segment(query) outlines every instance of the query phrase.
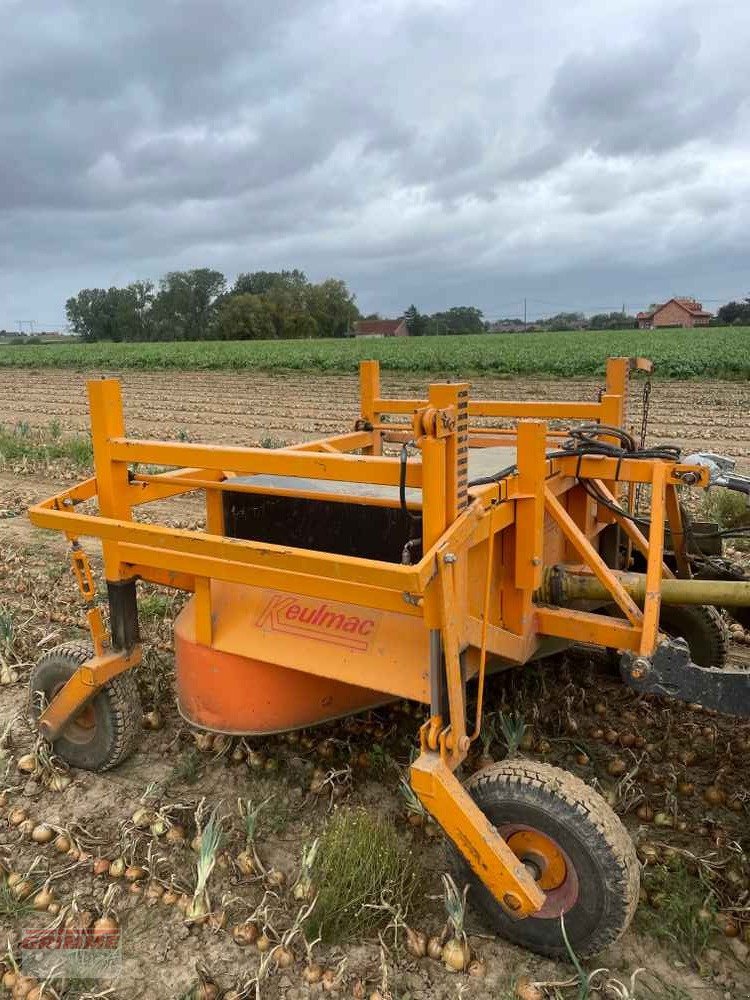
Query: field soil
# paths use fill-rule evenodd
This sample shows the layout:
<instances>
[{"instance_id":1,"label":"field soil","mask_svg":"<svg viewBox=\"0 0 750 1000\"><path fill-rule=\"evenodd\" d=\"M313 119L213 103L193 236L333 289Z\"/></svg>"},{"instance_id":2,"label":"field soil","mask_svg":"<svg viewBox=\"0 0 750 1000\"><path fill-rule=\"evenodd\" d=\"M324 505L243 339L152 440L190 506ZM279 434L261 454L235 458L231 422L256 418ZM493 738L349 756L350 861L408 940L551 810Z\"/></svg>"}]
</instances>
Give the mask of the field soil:
<instances>
[{"instance_id":1,"label":"field soil","mask_svg":"<svg viewBox=\"0 0 750 1000\"><path fill-rule=\"evenodd\" d=\"M191 441L244 444L283 444L347 430L358 416L358 378L350 375L272 375L263 373L125 372L121 374L125 406L127 432L137 437L186 438ZM678 442L686 451L711 450L733 456L745 467L750 467L750 381L654 381L649 405L648 442ZM68 432L85 432L89 428L85 379L112 373L69 370L0 369L0 425L14 425L23 420L32 427L47 427L54 419ZM590 379L494 378L476 377L470 380L475 398L566 400L594 399L604 382ZM382 377L383 393L389 396L419 396L425 393L427 378L387 372ZM640 435L643 381L637 380L631 389L630 416L634 430Z\"/></svg>"},{"instance_id":2,"label":"field soil","mask_svg":"<svg viewBox=\"0 0 750 1000\"><path fill-rule=\"evenodd\" d=\"M65 539L32 528L24 516L27 506L84 474L62 461L35 463L0 459L0 659L11 667L13 677L0 688L0 811L0 860L40 887L50 875L58 905L96 913L108 884L117 884L117 911L122 929L122 975L111 983L69 983L67 997L101 995L116 1000L209 996L195 990L201 971L227 990L252 982L263 958L256 948L236 945L231 929L261 907L273 942L290 926L298 908L290 889L299 873L303 846L321 834L333 810L360 807L393 821L405 846L422 862L411 923L438 935L446 919L439 897L446 856L441 839L408 818L398 789L422 718L415 706L402 705L297 737L245 742L233 764L234 744L201 749L173 706L171 624L182 598L144 586L141 609L146 658L138 673L144 709L160 711L163 726L145 733L136 754L120 768L102 775L73 770L71 783L59 792L17 769L17 759L32 747L34 737L24 723L28 672L41 653L63 641L84 638L84 611L68 566ZM656 699L640 699L620 684L604 662L583 651L564 655L542 666L493 678L488 695L490 713L518 711L529 726L528 757L564 766L601 790L623 818L644 862L642 899L634 924L621 941L591 963L593 997L731 1000L749 997L750 836L750 725ZM349 429L359 414L355 377L127 371L122 377L127 431L134 437L277 446ZM330 991L304 981L305 953L299 937L293 942L294 962L286 969L268 968L258 995L275 998L391 996L395 1000L466 997L511 1000L520 976L540 983L538 997L580 997L573 966L541 958L495 938L472 912L466 925L472 952L482 961L476 976L450 974L439 962L411 957L392 927L346 943L316 944L313 955L334 981ZM750 471L750 388L746 382L655 382L650 402L647 441L728 454ZM0 425L45 429L56 422L64 435L86 433L89 424L83 371L0 370ZM132 815L145 804L184 827L188 843L195 832L194 814L202 798L223 815L224 841L210 888L213 909L226 917L189 930L179 909L159 903L159 886L193 892L196 855L186 844L167 844L159 833L134 829ZM593 399L601 384L595 380L474 379L472 392L478 397L516 399ZM283 885L239 874L232 862L244 845L237 800L269 798L258 827L257 849L265 867L283 872ZM84 854L76 864L50 846L40 848L8 821L12 807L68 832ZM204 512L196 499L182 498L152 506L149 516L179 527L201 527ZM50 926L52 915L16 908L0 895L2 942L30 927ZM132 884L108 875L93 876L88 855L144 867L149 877ZM425 388L423 379L385 374L384 395L419 395ZM750 636L732 622L730 662L749 664ZM641 382L631 392L631 420L637 435L641 427ZM486 748L498 760L505 752L497 733ZM99 570L96 546L85 544ZM624 991L638 968L633 992Z\"/></svg>"}]
</instances>

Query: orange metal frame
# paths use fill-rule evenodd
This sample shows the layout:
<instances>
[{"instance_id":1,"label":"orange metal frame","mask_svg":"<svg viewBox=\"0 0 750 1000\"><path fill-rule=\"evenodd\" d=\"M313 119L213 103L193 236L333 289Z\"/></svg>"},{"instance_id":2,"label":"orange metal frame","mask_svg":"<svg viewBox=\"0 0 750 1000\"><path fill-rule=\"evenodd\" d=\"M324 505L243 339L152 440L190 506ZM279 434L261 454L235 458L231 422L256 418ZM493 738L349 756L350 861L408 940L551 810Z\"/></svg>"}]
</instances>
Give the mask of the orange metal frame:
<instances>
[{"instance_id":1,"label":"orange metal frame","mask_svg":"<svg viewBox=\"0 0 750 1000\"><path fill-rule=\"evenodd\" d=\"M194 592L197 639L208 647L213 639L211 580L262 587L411 616L440 638L449 717L439 715L423 663L359 662L355 674L339 680L433 703L433 715L420 733L421 754L410 771L414 789L508 912L522 918L543 904L543 892L464 791L454 774L481 728L481 685L490 655L512 665L529 661L547 637L651 654L657 643L664 542L664 520L667 515L675 538L682 532L673 490L688 469L706 486L706 471L659 460L547 457L548 446L558 446L564 431L546 423L579 421L624 426L629 371L651 367L641 359L615 358L608 361L606 388L595 402L468 401L468 384L432 384L425 399L384 398L377 362L363 362L360 370L361 412L354 431L277 450L137 440L126 437L119 382L110 378L88 382L95 476L29 509L35 525L64 532L74 545L82 535L101 539L107 581L141 579ZM233 476L263 473L336 482L399 486L399 462L384 445L412 439L422 459L407 462L406 485L421 492L423 555L416 565L403 565L224 537L222 491L258 490L233 482ZM546 565L581 563L602 582L625 618L539 605L535 600ZM51 739L109 678L139 661L139 650L106 650L99 634L96 659L79 670L45 710L39 723ZM598 553L598 534L615 520L647 561L647 596L641 610ZM195 490L206 493L206 532L182 530L133 520L135 507ZM514 445L517 449L517 472L498 482L466 489L466 446ZM578 483L581 478L593 480L604 494L620 499L637 482L651 486L650 536L646 538L631 522L598 505ZM476 720L467 726L466 679L481 675ZM311 649L307 671L333 677L329 655ZM174 470L156 474L137 471L140 464L167 466ZM77 505L98 498L97 514L79 513ZM315 496L345 502L340 490ZM508 429L486 424L499 419L515 421ZM76 548L77 574L87 579Z\"/></svg>"}]
</instances>

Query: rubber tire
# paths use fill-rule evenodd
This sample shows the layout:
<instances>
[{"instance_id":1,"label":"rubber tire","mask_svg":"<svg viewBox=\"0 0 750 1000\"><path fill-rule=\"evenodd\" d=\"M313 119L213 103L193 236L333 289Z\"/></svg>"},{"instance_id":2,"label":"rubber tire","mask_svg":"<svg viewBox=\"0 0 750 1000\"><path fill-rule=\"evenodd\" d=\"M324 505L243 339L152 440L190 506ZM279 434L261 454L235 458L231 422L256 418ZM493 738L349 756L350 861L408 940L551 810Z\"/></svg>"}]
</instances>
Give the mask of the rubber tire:
<instances>
[{"instance_id":1,"label":"rubber tire","mask_svg":"<svg viewBox=\"0 0 750 1000\"><path fill-rule=\"evenodd\" d=\"M526 759L515 759L500 762L475 773L466 784L467 791L496 828L512 822L526 825L553 838L572 861L579 881L579 896L565 914L565 930L574 951L579 957L590 957L615 942L627 928L636 910L639 896L640 869L634 845L621 822L604 800L576 776L551 765ZM477 906L497 933L512 942L537 953L556 958L569 958L558 917L536 918L532 916L517 921L508 915L455 848L452 853L455 878L458 886L470 885L469 899Z\"/></svg>"},{"instance_id":2,"label":"rubber tire","mask_svg":"<svg viewBox=\"0 0 750 1000\"><path fill-rule=\"evenodd\" d=\"M729 648L727 628L721 615L714 606L707 605L662 605L659 618L660 628L670 636L684 638L688 643L692 661L702 667L724 668L727 663Z\"/></svg>"},{"instance_id":3,"label":"rubber tire","mask_svg":"<svg viewBox=\"0 0 750 1000\"><path fill-rule=\"evenodd\" d=\"M660 630L671 637L682 637L687 641L692 661L700 666L724 669L727 663L729 652L729 640L727 627L719 611L712 605L661 605L659 620ZM600 610L605 614L624 617L617 605L612 604ZM619 673L620 654L613 651L611 663L613 672Z\"/></svg>"},{"instance_id":4,"label":"rubber tire","mask_svg":"<svg viewBox=\"0 0 750 1000\"><path fill-rule=\"evenodd\" d=\"M93 771L105 771L115 767L129 756L137 744L141 731L142 709L134 672L130 669L110 680L90 703L95 721L90 742L74 742L65 738L65 731L53 744L54 753L72 766ZM32 672L30 680L30 709L35 720L40 716L40 700L38 692L43 694L46 704L52 695L93 653L91 648L81 644L67 643L53 648L38 661Z\"/></svg>"},{"instance_id":5,"label":"rubber tire","mask_svg":"<svg viewBox=\"0 0 750 1000\"><path fill-rule=\"evenodd\" d=\"M696 579L735 581L747 581L750 576L737 566L729 564L722 567L708 566L696 573ZM750 630L750 607L726 607L727 613L747 630Z\"/></svg>"}]
</instances>

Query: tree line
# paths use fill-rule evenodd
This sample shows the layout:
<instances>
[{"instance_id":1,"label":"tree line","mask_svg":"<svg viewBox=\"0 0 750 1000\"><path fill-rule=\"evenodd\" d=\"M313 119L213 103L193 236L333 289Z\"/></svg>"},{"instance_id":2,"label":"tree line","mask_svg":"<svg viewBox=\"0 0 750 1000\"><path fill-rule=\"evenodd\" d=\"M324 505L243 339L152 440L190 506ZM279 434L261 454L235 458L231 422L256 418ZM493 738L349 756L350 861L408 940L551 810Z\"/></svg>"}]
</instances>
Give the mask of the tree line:
<instances>
[{"instance_id":1,"label":"tree line","mask_svg":"<svg viewBox=\"0 0 750 1000\"><path fill-rule=\"evenodd\" d=\"M345 336L360 315L354 297L342 280L331 278L317 284L310 282L300 270L273 272L261 271L240 274L230 288L221 272L207 267L189 270L168 272L156 285L150 281L136 281L124 287L84 289L66 301L66 316L71 329L85 341L180 341L216 339L233 340L281 339Z\"/></svg>"},{"instance_id":2,"label":"tree line","mask_svg":"<svg viewBox=\"0 0 750 1000\"><path fill-rule=\"evenodd\" d=\"M354 297L343 280L332 278L314 284L298 269L277 272L261 271L240 274L230 287L221 271L207 268L168 272L157 284L140 280L123 287L83 289L66 301L66 315L70 328L87 343L103 340L129 342L220 339L227 340L251 340L343 337L351 334L358 319L380 319L377 313L362 318ZM487 330L482 311L473 307L456 307L429 315L411 305L404 315L411 335L477 333Z\"/></svg>"},{"instance_id":3,"label":"tree line","mask_svg":"<svg viewBox=\"0 0 750 1000\"><path fill-rule=\"evenodd\" d=\"M746 297L742 302L732 301L720 307L717 313L717 318L719 322L725 325L746 326L750 326L750 297Z\"/></svg>"}]
</instances>

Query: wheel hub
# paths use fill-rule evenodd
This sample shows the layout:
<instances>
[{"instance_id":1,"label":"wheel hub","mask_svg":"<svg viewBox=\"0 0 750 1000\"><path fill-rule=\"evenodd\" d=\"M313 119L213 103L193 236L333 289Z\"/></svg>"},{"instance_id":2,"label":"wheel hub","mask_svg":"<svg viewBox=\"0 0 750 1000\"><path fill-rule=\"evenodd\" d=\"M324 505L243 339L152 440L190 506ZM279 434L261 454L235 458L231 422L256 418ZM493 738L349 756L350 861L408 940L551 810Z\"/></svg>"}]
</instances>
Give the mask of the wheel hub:
<instances>
[{"instance_id":1,"label":"wheel hub","mask_svg":"<svg viewBox=\"0 0 750 1000\"><path fill-rule=\"evenodd\" d=\"M90 702L81 708L79 712L67 723L61 734L68 742L79 744L88 744L93 739L96 728L96 716L93 704ZM64 685L58 685L53 692L52 697L54 698Z\"/></svg>"},{"instance_id":2,"label":"wheel hub","mask_svg":"<svg viewBox=\"0 0 750 1000\"><path fill-rule=\"evenodd\" d=\"M530 919L557 919L573 907L579 896L579 882L577 873L569 857L553 838L532 827L520 824L508 824L499 826L498 831L514 853L524 865L546 895L544 905Z\"/></svg>"},{"instance_id":3,"label":"wheel hub","mask_svg":"<svg viewBox=\"0 0 750 1000\"><path fill-rule=\"evenodd\" d=\"M543 890L547 891L558 888L565 880L567 873L567 866L561 851L551 839L535 830L520 830L510 836L507 842L512 851L524 864Z\"/></svg>"}]
</instances>

